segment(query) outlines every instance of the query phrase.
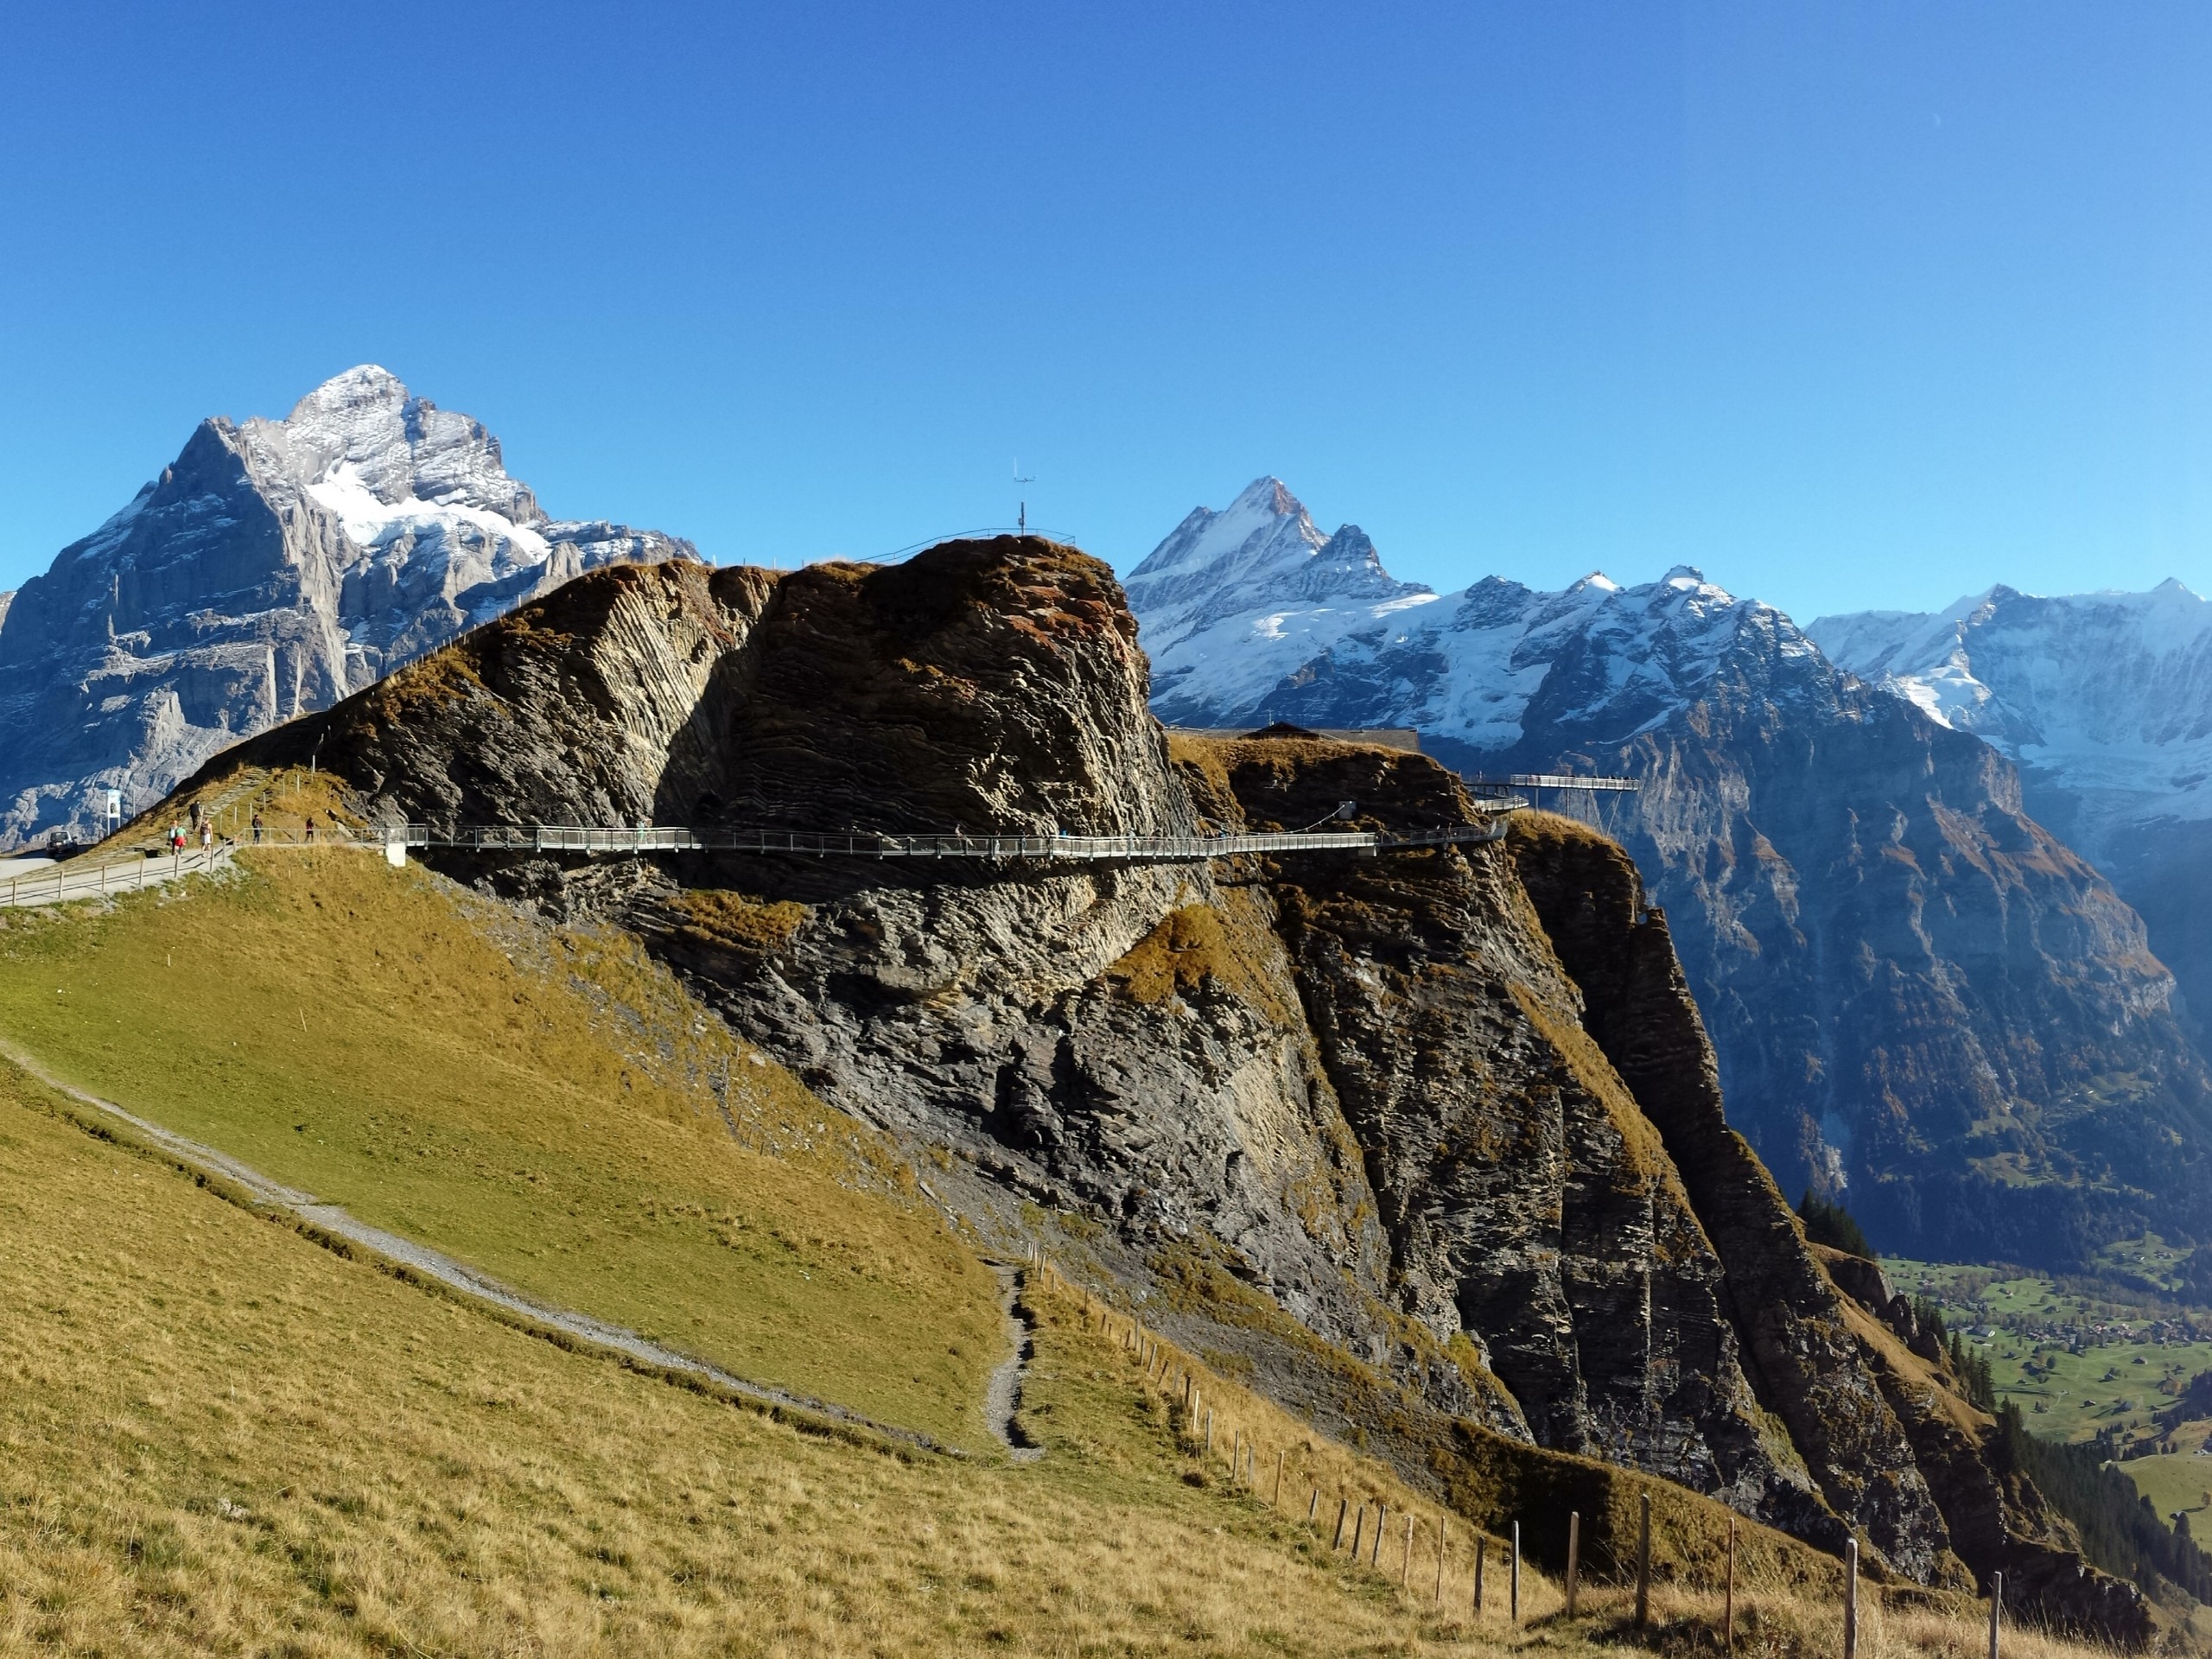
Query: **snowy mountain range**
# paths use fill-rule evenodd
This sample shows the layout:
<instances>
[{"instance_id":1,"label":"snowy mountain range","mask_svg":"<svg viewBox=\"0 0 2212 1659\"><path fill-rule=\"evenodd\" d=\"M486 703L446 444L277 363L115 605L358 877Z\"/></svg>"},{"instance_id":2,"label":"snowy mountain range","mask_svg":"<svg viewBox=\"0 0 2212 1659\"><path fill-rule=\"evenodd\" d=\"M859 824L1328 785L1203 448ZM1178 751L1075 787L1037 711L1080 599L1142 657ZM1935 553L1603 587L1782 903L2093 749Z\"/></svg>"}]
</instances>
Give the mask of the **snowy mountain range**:
<instances>
[{"instance_id":1,"label":"snowy mountain range","mask_svg":"<svg viewBox=\"0 0 2212 1659\"><path fill-rule=\"evenodd\" d=\"M1133 610L1143 619L1153 673L1154 710L1170 723L1196 723L1225 706L1255 706L1278 682L1348 632L1419 613L1437 596L1425 585L1395 581L1383 570L1372 542L1354 524L1324 537L1306 510L1278 480L1258 479L1222 512L1198 506L1130 574L1124 585Z\"/></svg>"},{"instance_id":2,"label":"snowy mountain range","mask_svg":"<svg viewBox=\"0 0 2212 1659\"><path fill-rule=\"evenodd\" d=\"M2171 579L2152 591L2039 597L2000 586L1933 614L1875 611L1820 619L1809 632L1837 664L1912 702L1936 721L1985 739L2020 766L2029 810L2105 872L2147 921L2154 950L2175 971L2196 1019L2212 1017L2212 604Z\"/></svg>"},{"instance_id":3,"label":"snowy mountain range","mask_svg":"<svg viewBox=\"0 0 2212 1659\"><path fill-rule=\"evenodd\" d=\"M216 751L278 721L334 702L404 662L592 567L695 555L688 542L601 522L550 520L529 488L505 471L499 442L480 423L415 396L385 369L363 365L317 386L283 420L204 421L171 465L95 532L60 551L48 571L0 601L0 845L60 829L90 827L99 791L121 789L127 813L150 804Z\"/></svg>"},{"instance_id":4,"label":"snowy mountain range","mask_svg":"<svg viewBox=\"0 0 2212 1659\"><path fill-rule=\"evenodd\" d=\"M1592 770L1640 778L1641 795L1608 817L1663 907L1718 1048L1733 1118L1784 1183L1847 1186L1854 1210L1897 1248L2035 1260L2076 1259L2093 1240L2158 1227L2212 1235L2212 1077L2172 1009L2174 979L2149 950L2143 923L2105 879L2028 810L2015 766L1961 721L1934 718L1917 696L1847 673L1780 610L1731 594L1688 566L1632 587L1595 575L1554 594L1493 577L1444 596L1391 582L1366 537L1350 527L1323 539L1287 489L1265 478L1223 513L1196 512L1133 572L1127 587L1159 672L1154 708L1169 723L1211 726L1413 727L1429 751L1469 772ZM1893 619L1899 640L1926 634Z\"/></svg>"}]
</instances>

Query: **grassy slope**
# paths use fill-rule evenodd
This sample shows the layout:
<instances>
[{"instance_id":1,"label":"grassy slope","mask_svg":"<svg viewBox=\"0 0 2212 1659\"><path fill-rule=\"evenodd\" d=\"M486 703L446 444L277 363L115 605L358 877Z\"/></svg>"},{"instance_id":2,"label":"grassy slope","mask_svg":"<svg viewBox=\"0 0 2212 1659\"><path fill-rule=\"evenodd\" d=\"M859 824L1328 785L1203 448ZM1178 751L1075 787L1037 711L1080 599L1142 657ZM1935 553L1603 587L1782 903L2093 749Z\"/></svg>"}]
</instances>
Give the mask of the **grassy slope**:
<instances>
[{"instance_id":1,"label":"grassy slope","mask_svg":"<svg viewBox=\"0 0 2212 1659\"><path fill-rule=\"evenodd\" d=\"M11 1071L0 1075L0 1643L128 1653L245 1650L306 1653L1105 1651L1330 1653L1419 1650L1462 1634L1375 1573L1344 1566L1303 1527L1190 1471L1164 1421L1105 1343L1065 1319L1040 1330L1031 1400L1058 1450L1036 1465L899 1455L795 1429L517 1332L465 1306L326 1253L285 1227L252 1218L156 1161L99 1141L40 1108L43 1091Z\"/></svg>"},{"instance_id":2,"label":"grassy slope","mask_svg":"<svg viewBox=\"0 0 2212 1659\"><path fill-rule=\"evenodd\" d=\"M1205 1459L1160 1382L1069 1294L1043 1296L1025 1411L1047 1450L1033 1465L908 1453L798 1429L521 1333L464 1305L324 1251L287 1226L252 1217L163 1163L82 1132L41 1086L0 1067L0 1649L113 1653L906 1655L960 1652L1329 1655L1618 1651L1630 1599L1619 1586L1586 1586L1580 1619L1561 1623L1558 1586L1528 1575L1522 1631L1507 1624L1495 1554L1485 1615L1466 1613L1465 1534L1457 1529L1443 1608L1433 1599L1432 1511L1382 1470L1328 1444L1226 1379L1203 1377L1221 1408L1215 1458ZM1833 1594L1746 1576L1736 1601L1739 1643L1779 1659L1833 1654L1839 1637ZM1306 1527L1299 1491L1310 1483L1421 1515L1408 1589L1394 1521L1378 1572L1331 1550L1331 1514ZM1976 1649L1977 1623L1866 1589L1861 1653L1954 1659ZM1653 1597L1661 1651L1711 1651L1718 1597L1662 1584ZM1290 1455L1281 1508L1229 1480L1219 1453L1233 1423ZM2091 1659L2088 1651L2015 1631L2013 1659Z\"/></svg>"},{"instance_id":3,"label":"grassy slope","mask_svg":"<svg viewBox=\"0 0 2212 1659\"><path fill-rule=\"evenodd\" d=\"M237 879L124 896L109 912L82 904L44 918L13 912L0 935L0 1031L58 1076L546 1299L630 1325L747 1376L829 1399L958 1442L983 1443L982 1382L1005 1346L993 1276L934 1217L896 1196L893 1168L870 1169L871 1141L773 1067L753 1064L625 938L540 931L413 868L395 870L359 850L247 853Z\"/></svg>"}]
</instances>

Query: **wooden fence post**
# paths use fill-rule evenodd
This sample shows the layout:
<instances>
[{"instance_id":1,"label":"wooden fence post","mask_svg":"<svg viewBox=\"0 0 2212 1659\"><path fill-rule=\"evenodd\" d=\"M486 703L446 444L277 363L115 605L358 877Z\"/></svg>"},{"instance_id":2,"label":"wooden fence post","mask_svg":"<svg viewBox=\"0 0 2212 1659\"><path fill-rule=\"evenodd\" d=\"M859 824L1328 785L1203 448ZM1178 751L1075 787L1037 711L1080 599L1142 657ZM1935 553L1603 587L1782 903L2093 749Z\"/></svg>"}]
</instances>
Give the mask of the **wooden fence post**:
<instances>
[{"instance_id":1,"label":"wooden fence post","mask_svg":"<svg viewBox=\"0 0 2212 1659\"><path fill-rule=\"evenodd\" d=\"M1319 1487L1315 1486L1312 1491L1307 1519L1309 1524L1313 1523L1318 1516L1318 1506L1319 1496Z\"/></svg>"},{"instance_id":2,"label":"wooden fence post","mask_svg":"<svg viewBox=\"0 0 2212 1659\"><path fill-rule=\"evenodd\" d=\"M1414 1518L1408 1513L1405 1518L1402 1564L1402 1590L1409 1588L1410 1573L1410 1563L1414 1523Z\"/></svg>"},{"instance_id":3,"label":"wooden fence post","mask_svg":"<svg viewBox=\"0 0 2212 1659\"><path fill-rule=\"evenodd\" d=\"M1635 1625L1639 1630L1647 1627L1649 1616L1649 1588L1650 1558L1650 1524L1651 1502L1649 1491L1640 1493L1640 1516L1635 1610Z\"/></svg>"},{"instance_id":4,"label":"wooden fence post","mask_svg":"<svg viewBox=\"0 0 2212 1659\"><path fill-rule=\"evenodd\" d=\"M1363 1499L1355 1521L1355 1531L1351 1553L1351 1558L1357 1564L1363 1552L1366 1504Z\"/></svg>"},{"instance_id":5,"label":"wooden fence post","mask_svg":"<svg viewBox=\"0 0 2212 1659\"><path fill-rule=\"evenodd\" d=\"M1387 1519L1387 1503L1378 1499L1376 1503L1377 1514L1377 1522L1370 1549L1370 1565L1379 1569L1379 1557L1382 1541L1385 1522Z\"/></svg>"},{"instance_id":6,"label":"wooden fence post","mask_svg":"<svg viewBox=\"0 0 2212 1659\"><path fill-rule=\"evenodd\" d=\"M1521 1523L1516 1520L1511 1523L1511 1559L1510 1585L1510 1611L1512 1623L1518 1624L1521 1554Z\"/></svg>"},{"instance_id":7,"label":"wooden fence post","mask_svg":"<svg viewBox=\"0 0 2212 1659\"><path fill-rule=\"evenodd\" d=\"M1448 1522L1440 1516L1439 1526L1439 1539L1437 1549L1437 1569L1433 1600L1434 1605L1440 1606L1446 1568L1446 1561L1448 1545Z\"/></svg>"},{"instance_id":8,"label":"wooden fence post","mask_svg":"<svg viewBox=\"0 0 2212 1659\"><path fill-rule=\"evenodd\" d=\"M1349 1511L1349 1498L1340 1495L1339 1512L1336 1522L1332 1544L1332 1553L1343 1548L1343 1525Z\"/></svg>"},{"instance_id":9,"label":"wooden fence post","mask_svg":"<svg viewBox=\"0 0 2212 1659\"><path fill-rule=\"evenodd\" d=\"M1723 1632L1724 1651L1732 1652L1734 1599L1736 1574L1737 1526L1735 1517L1731 1515L1728 1523L1726 1574L1724 1599L1724 1626Z\"/></svg>"},{"instance_id":10,"label":"wooden fence post","mask_svg":"<svg viewBox=\"0 0 2212 1659\"><path fill-rule=\"evenodd\" d=\"M1579 1511L1570 1511L1565 1584L1565 1617L1572 1620L1575 1613L1578 1586L1580 1519Z\"/></svg>"},{"instance_id":11,"label":"wooden fence post","mask_svg":"<svg viewBox=\"0 0 2212 1659\"><path fill-rule=\"evenodd\" d=\"M1486 1536L1478 1532L1476 1540L1476 1550L1471 1598L1471 1611L1478 1617L1483 1611L1484 1568L1486 1562Z\"/></svg>"},{"instance_id":12,"label":"wooden fence post","mask_svg":"<svg viewBox=\"0 0 2212 1659\"><path fill-rule=\"evenodd\" d=\"M1989 1659L1999 1659L2000 1621L2003 1588L2003 1575L2001 1572L1993 1572L1990 1582L1990 1607L1988 1640Z\"/></svg>"},{"instance_id":13,"label":"wooden fence post","mask_svg":"<svg viewBox=\"0 0 2212 1659\"><path fill-rule=\"evenodd\" d=\"M1279 1503L1287 1449L1279 1448L1277 1466L1271 1498L1271 1505Z\"/></svg>"},{"instance_id":14,"label":"wooden fence post","mask_svg":"<svg viewBox=\"0 0 2212 1659\"><path fill-rule=\"evenodd\" d=\"M1858 1631L1857 1624L1857 1597L1859 1570L1859 1545L1854 1536L1847 1541L1845 1560L1843 1659L1856 1659Z\"/></svg>"},{"instance_id":15,"label":"wooden fence post","mask_svg":"<svg viewBox=\"0 0 2212 1659\"><path fill-rule=\"evenodd\" d=\"M1205 1452L1210 1456L1213 1441L1213 1411L1209 1408L1205 1412Z\"/></svg>"}]
</instances>

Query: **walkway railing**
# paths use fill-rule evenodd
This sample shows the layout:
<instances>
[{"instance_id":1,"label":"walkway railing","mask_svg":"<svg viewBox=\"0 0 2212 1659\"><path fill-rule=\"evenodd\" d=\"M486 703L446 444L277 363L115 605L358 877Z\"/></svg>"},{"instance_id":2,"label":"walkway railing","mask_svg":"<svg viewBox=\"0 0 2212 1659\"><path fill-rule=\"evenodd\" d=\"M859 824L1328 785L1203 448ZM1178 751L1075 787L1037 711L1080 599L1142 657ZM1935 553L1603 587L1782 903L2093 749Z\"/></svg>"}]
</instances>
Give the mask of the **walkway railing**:
<instances>
[{"instance_id":1,"label":"walkway railing","mask_svg":"<svg viewBox=\"0 0 2212 1659\"><path fill-rule=\"evenodd\" d=\"M615 855L711 853L1004 861L1195 862L1248 855L1339 852L1368 857L1398 850L1496 842L1506 834L1506 813L1523 804L1511 797L1490 803L1499 810L1480 822L1393 836L1354 831L1307 831L1187 836L1143 836L918 835L883 832L822 833L679 826L473 826L443 830L421 823L354 830L334 823L310 832L303 827L269 828L202 849L150 856L136 850L122 857L92 854L16 876L0 869L0 908L48 905L142 889L227 864L234 852L260 846L380 848L397 863L408 849L440 849L483 853Z\"/></svg>"},{"instance_id":2,"label":"walkway railing","mask_svg":"<svg viewBox=\"0 0 2212 1659\"><path fill-rule=\"evenodd\" d=\"M21 874L8 874L0 864L0 908L43 906L158 887L183 875L205 873L228 861L228 850L220 847L206 852L194 848L180 855L166 854L150 858L137 853L119 859L90 855Z\"/></svg>"},{"instance_id":3,"label":"walkway railing","mask_svg":"<svg viewBox=\"0 0 2212 1659\"><path fill-rule=\"evenodd\" d=\"M873 832L825 833L676 826L524 825L437 828L426 824L397 825L383 831L387 845L490 853L640 854L708 852L877 858L1193 862L1244 855L1342 851L1366 856L1400 849L1494 842L1506 832L1502 812L1480 823L1393 837L1354 831L1309 831L1194 836L944 834Z\"/></svg>"},{"instance_id":4,"label":"walkway railing","mask_svg":"<svg viewBox=\"0 0 2212 1659\"><path fill-rule=\"evenodd\" d=\"M1474 775L1464 779L1471 792L1480 794L1488 791L1529 788L1583 792L1639 792L1642 780L1631 778L1589 774L1560 773L1514 773L1499 779Z\"/></svg>"}]
</instances>

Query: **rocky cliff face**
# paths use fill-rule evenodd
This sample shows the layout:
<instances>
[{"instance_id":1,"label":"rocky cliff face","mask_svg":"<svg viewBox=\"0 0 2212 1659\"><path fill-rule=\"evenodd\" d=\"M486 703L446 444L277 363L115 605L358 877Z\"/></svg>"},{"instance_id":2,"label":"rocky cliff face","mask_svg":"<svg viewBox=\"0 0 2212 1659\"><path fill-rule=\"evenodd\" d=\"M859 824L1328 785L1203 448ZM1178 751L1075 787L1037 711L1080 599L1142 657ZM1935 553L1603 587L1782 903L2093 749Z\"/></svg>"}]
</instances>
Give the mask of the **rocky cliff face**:
<instances>
[{"instance_id":1,"label":"rocky cliff face","mask_svg":"<svg viewBox=\"0 0 2212 1659\"><path fill-rule=\"evenodd\" d=\"M1296 594L1260 607L1240 572L1223 574L1244 616L1264 616L1259 634L1215 631L1207 658L1179 680L1172 714L1212 726L1283 720L1310 727L1415 727L1428 751L1471 772L1593 771L1638 777L1641 796L1607 802L1608 822L1649 877L1718 1050L1720 1077L1741 1127L1784 1184L1836 1188L1886 1247L1937 1256L2075 1264L2101 1242L2155 1229L2173 1236L2212 1236L2212 1083L2171 1005L2173 982L2110 884L2026 812L2017 773L1990 746L1841 672L1779 611L1735 598L1688 569L1630 589L1595 576L1553 594L1492 578L1421 606L1345 600L1313 607L1327 639L1291 668L1282 664L1316 634ZM1162 624L1174 636L1200 587L1198 572L1179 566L1179 610ZM1255 664L1274 677L1256 690Z\"/></svg>"},{"instance_id":2,"label":"rocky cliff face","mask_svg":"<svg viewBox=\"0 0 2212 1659\"><path fill-rule=\"evenodd\" d=\"M1878 1264L1805 1243L1787 1203L1745 1140L1726 1124L1716 1063L1669 939L1663 912L1646 906L1637 872L1618 847L1570 821L1537 817L1516 824L1511 847L1528 891L1585 1000L1587 1027L1660 1130L1726 1269L1729 1302L1770 1401L1839 1503L1897 1513L1891 1484L1923 1488L1940 1512L1948 1541L1980 1583L2003 1571L2012 1600L2059 1624L2139 1643L2152 1634L2151 1610L2135 1589L2089 1569L2070 1529L2005 1459L1994 1420L1970 1407L1936 1344L1916 1331L1910 1301L1892 1292Z\"/></svg>"},{"instance_id":3,"label":"rocky cliff face","mask_svg":"<svg viewBox=\"0 0 2212 1659\"><path fill-rule=\"evenodd\" d=\"M119 788L130 814L157 801L180 778L236 740L356 691L387 671L589 568L690 554L689 543L608 524L550 520L528 488L505 473L498 442L480 423L415 397L385 370L365 365L334 378L303 398L285 421L204 422L171 466L98 531L69 547L0 608L0 844L94 821L94 791Z\"/></svg>"},{"instance_id":4,"label":"rocky cliff face","mask_svg":"<svg viewBox=\"0 0 2212 1659\"><path fill-rule=\"evenodd\" d=\"M2199 1032L2212 1025L2212 604L2173 580L2149 592L2037 596L1999 586L1936 613L1865 613L1820 619L1809 632L1839 665L1906 699L1940 724L1982 737L2019 766L2028 810L2099 868L2145 920L2152 949L2174 971Z\"/></svg>"},{"instance_id":5,"label":"rocky cliff face","mask_svg":"<svg viewBox=\"0 0 2212 1659\"><path fill-rule=\"evenodd\" d=\"M1993 750L1836 671L1775 613L1738 617L1711 672L1683 705L1656 714L1585 707L1573 693L1529 716L1522 741L1503 751L1433 746L1468 766L1557 766L1636 774L1645 787L1621 833L1675 921L1675 938L1722 1057L1722 1079L1755 1146L1787 1183L1845 1186L1856 1215L1893 1247L1940 1258L2077 1262L2103 1240L2157 1230L2202 1236L2212 1226L2203 1171L2212 1150L2212 1109L2203 1064L2171 1012L2171 979L2149 951L2141 922L2101 878L2024 812L2015 773ZM1554 664L1554 676L1618 681L1612 643L1597 633Z\"/></svg>"},{"instance_id":6,"label":"rocky cliff face","mask_svg":"<svg viewBox=\"0 0 2212 1659\"><path fill-rule=\"evenodd\" d=\"M1669 1478L1829 1548L1856 1529L1890 1571L1927 1583L1966 1583L1945 1512L1829 1279L1749 1148L1723 1124L1713 1058L1669 944L1618 849L1574 825L1497 843L1371 858L1328 853L1221 865L969 863L702 854L610 862L440 856L450 872L531 902L634 927L742 1031L840 1105L907 1141L931 1193L989 1231L1046 1229L1060 1253L1145 1304L1149 1317L1332 1427L1349 1424L1438 1490L1481 1503L1480 1469L1571 1485L1594 1467L1551 1455L1575 1452ZM1147 665L1111 574L1072 549L1009 538L939 547L900 568L817 567L786 575L677 563L597 572L463 639L332 709L243 745L223 766L321 758L375 817L445 823L709 822L768 828L1163 831L1307 824L1349 798L1365 825L1400 831L1474 823L1476 807L1453 774L1420 754L1300 740L1173 743L1146 712Z\"/></svg>"}]
</instances>

